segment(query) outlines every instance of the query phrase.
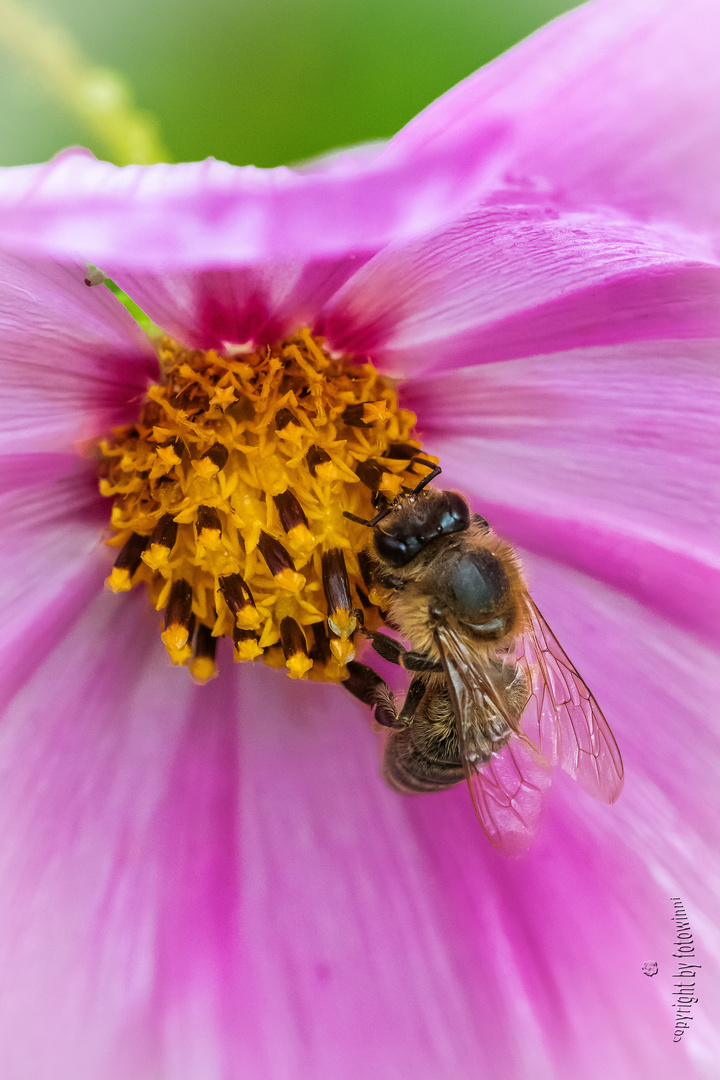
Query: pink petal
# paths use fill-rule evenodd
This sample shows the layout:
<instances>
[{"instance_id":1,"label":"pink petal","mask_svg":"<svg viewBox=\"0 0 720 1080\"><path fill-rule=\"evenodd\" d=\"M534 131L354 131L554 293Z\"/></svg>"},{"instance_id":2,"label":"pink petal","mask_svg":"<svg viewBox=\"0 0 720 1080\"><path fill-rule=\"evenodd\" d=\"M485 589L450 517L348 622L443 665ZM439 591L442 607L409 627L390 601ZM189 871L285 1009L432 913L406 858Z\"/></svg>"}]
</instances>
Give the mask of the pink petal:
<instances>
[{"instance_id":1,"label":"pink petal","mask_svg":"<svg viewBox=\"0 0 720 1080\"><path fill-rule=\"evenodd\" d=\"M529 566L534 595L568 652L603 705L626 759L626 785L619 802L610 808L591 801L556 772L550 811L542 838L524 861L484 866L459 813L440 817L431 797L412 804L416 833L428 849L428 864L455 896L448 904L457 952L465 961L464 984L489 980L509 1012L493 1038L515 1035L523 1064L506 1066L501 1075L598 1078L614 1075L642 1080L648 1076L709 1075L701 1063L716 1060L720 1046L713 1016L720 997L717 943L702 928L715 925L718 917L716 888L718 826L711 795L720 758L717 727L713 718L718 688L717 656L618 594L559 567L533 558ZM707 963L706 1004L701 1002L692 1036L682 1045L672 1045L674 948L671 896L681 896L693 916L696 950ZM537 1060L540 1037L554 1065L541 1073ZM659 960L660 977L647 980L640 967L649 960Z\"/></svg>"},{"instance_id":2,"label":"pink petal","mask_svg":"<svg viewBox=\"0 0 720 1080\"><path fill-rule=\"evenodd\" d=\"M392 141L372 154L340 153L314 170L240 168L212 159L192 164L116 167L77 150L63 153L47 165L10 168L0 172L0 233L6 245L39 253L88 258L114 275L118 267L149 270L206 269L297 259L308 261L345 258L349 253L375 251L392 238L409 238L445 222L490 186L490 177L496 174L496 150L508 124L494 119L490 125L476 125L470 142L462 131L455 137L433 131L405 151L403 142Z\"/></svg>"},{"instance_id":3,"label":"pink petal","mask_svg":"<svg viewBox=\"0 0 720 1080\"><path fill-rule=\"evenodd\" d=\"M442 231L406 246L392 245L374 257L328 303L318 325L337 349L371 353L394 371L417 374L421 370L468 365L586 345L667 337L699 337L720 334L720 266L704 240L678 230L645 226L608 212L580 213L560 212L548 198L532 203L518 196L517 201L480 209Z\"/></svg>"},{"instance_id":4,"label":"pink petal","mask_svg":"<svg viewBox=\"0 0 720 1080\"><path fill-rule=\"evenodd\" d=\"M99 495L93 470L78 458L67 455L34 454L7 459L0 456L0 466L7 463L10 476L4 479L0 470L0 607L3 613L0 676L0 705L5 702L30 675L78 617L92 595L98 591L113 559L109 548L98 549L101 533L109 518L109 502Z\"/></svg>"},{"instance_id":5,"label":"pink petal","mask_svg":"<svg viewBox=\"0 0 720 1080\"><path fill-rule=\"evenodd\" d=\"M478 510L515 543L573 566L611 584L685 626L716 638L720 629L720 567L717 556L720 522L717 493L720 476L720 390L716 341L666 341L582 350L477 367L405 384L404 403L415 410L426 447L441 458L444 482L471 495Z\"/></svg>"},{"instance_id":6,"label":"pink petal","mask_svg":"<svg viewBox=\"0 0 720 1080\"><path fill-rule=\"evenodd\" d=\"M157 325L188 346L200 348L224 348L228 343L271 342L302 325L312 325L320 308L361 265L366 257L349 255L344 258L319 260L311 264L287 260L267 268L214 269L162 274L128 271L121 268L114 272L115 280L138 304Z\"/></svg>"},{"instance_id":7,"label":"pink petal","mask_svg":"<svg viewBox=\"0 0 720 1080\"><path fill-rule=\"evenodd\" d=\"M711 1061L718 1052L711 1017L717 1008L716 956L702 927L718 919L717 901L700 855L714 848L718 823L710 807L719 745L710 717L716 685L698 642L657 623L630 602L563 570L534 563L536 597L607 709L626 756L630 783L616 807L598 805L560 777L541 839L528 857L515 863L495 855L482 835L464 790L407 800L384 789L376 773L377 742L364 711L336 688L292 684L267 668L226 673L201 690L163 660L152 615L139 598L102 596L12 705L0 731L0 813L6 838L0 877L0 960L9 994L0 1013L0 1056L13 1079L102 1080L297 1077L336 1080L497 1076L584 1077L699 1077L684 1045L673 1046L669 1008L670 895L682 895L695 917L707 983L694 1046ZM663 978L645 981L640 964L658 958ZM687 669L696 673L692 696L685 693ZM645 643L639 657L626 647L633 640ZM678 725L692 737L677 742Z\"/></svg>"},{"instance_id":8,"label":"pink petal","mask_svg":"<svg viewBox=\"0 0 720 1080\"><path fill-rule=\"evenodd\" d=\"M12 995L2 1009L1 1057L7 1072L21 1080L46 1073L59 1079L150 1076L148 1057L156 1052L158 1029L150 1020L149 998L161 989L156 969L161 965L154 912L161 895L172 896L174 851L167 850L168 877L159 876L154 854L167 840L162 804L182 741L189 684L163 663L157 630L144 597L121 600L104 593L10 706L0 735L3 769L8 779L1 800L4 826L2 911L7 933L0 946ZM193 906L187 880L178 895L191 911ZM193 934L178 942L180 956L190 952ZM198 862L201 883L208 863ZM204 804L199 790L196 806Z\"/></svg>"},{"instance_id":9,"label":"pink petal","mask_svg":"<svg viewBox=\"0 0 720 1080\"><path fill-rule=\"evenodd\" d=\"M567 205L613 204L643 219L661 217L700 229L717 226L720 159L717 112L711 105L720 89L715 50L718 10L712 0L597 0L552 23L435 102L384 148L360 154L353 150L327 159L318 169L301 171L240 169L218 162L118 169L74 151L47 165L5 170L0 181L0 230L6 240L37 251L81 255L102 264L152 269L207 268L291 258L306 259L379 249L390 239L408 239L453 217L472 200L485 193L501 162L519 184L550 184ZM505 139L500 157L495 153L500 135Z\"/></svg>"},{"instance_id":10,"label":"pink petal","mask_svg":"<svg viewBox=\"0 0 720 1080\"><path fill-rule=\"evenodd\" d=\"M0 427L0 452L24 454L41 451L67 452L84 439L98 436L115 424L126 422L136 415L138 399L158 369L151 348L131 316L105 286L89 288L84 284L85 268L0 254L0 371L4 396Z\"/></svg>"},{"instance_id":11,"label":"pink petal","mask_svg":"<svg viewBox=\"0 0 720 1080\"><path fill-rule=\"evenodd\" d=\"M520 185L550 187L565 206L585 208L600 204L618 207L640 220L668 220L702 231L720 228L720 115L714 104L720 96L720 67L717 54L720 10L715 0L601 0L583 5L544 28L451 90L399 135L409 148L445 127L454 135L458 127L468 133L491 118L513 118L512 144L506 157L509 178Z\"/></svg>"}]
</instances>

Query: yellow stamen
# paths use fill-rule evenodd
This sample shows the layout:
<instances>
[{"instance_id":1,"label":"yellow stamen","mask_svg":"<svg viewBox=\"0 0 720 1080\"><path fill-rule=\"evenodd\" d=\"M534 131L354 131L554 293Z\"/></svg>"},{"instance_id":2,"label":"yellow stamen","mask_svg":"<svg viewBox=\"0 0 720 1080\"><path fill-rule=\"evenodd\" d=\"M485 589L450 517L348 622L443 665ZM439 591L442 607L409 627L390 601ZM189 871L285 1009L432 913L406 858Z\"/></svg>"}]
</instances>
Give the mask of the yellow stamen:
<instances>
[{"instance_id":1,"label":"yellow stamen","mask_svg":"<svg viewBox=\"0 0 720 1080\"><path fill-rule=\"evenodd\" d=\"M142 559L151 570L156 571L165 566L168 561L170 554L170 549L163 545L159 544L151 544L147 550L142 554Z\"/></svg>"},{"instance_id":2,"label":"yellow stamen","mask_svg":"<svg viewBox=\"0 0 720 1080\"><path fill-rule=\"evenodd\" d=\"M331 630L339 637L344 640L352 636L357 628L357 618L350 611L344 610L338 610L328 615L328 624Z\"/></svg>"},{"instance_id":3,"label":"yellow stamen","mask_svg":"<svg viewBox=\"0 0 720 1080\"><path fill-rule=\"evenodd\" d=\"M275 582L277 586L290 592L299 593L305 584L305 579L301 574L286 568L275 576Z\"/></svg>"},{"instance_id":4,"label":"yellow stamen","mask_svg":"<svg viewBox=\"0 0 720 1080\"><path fill-rule=\"evenodd\" d=\"M346 639L331 638L330 643L330 648L333 655L340 666L345 665L354 658L355 652L352 642Z\"/></svg>"},{"instance_id":5,"label":"yellow stamen","mask_svg":"<svg viewBox=\"0 0 720 1080\"><path fill-rule=\"evenodd\" d=\"M188 665L193 679L199 684L203 684L209 681L218 674L215 662L212 658L205 656L195 656Z\"/></svg>"},{"instance_id":6,"label":"yellow stamen","mask_svg":"<svg viewBox=\"0 0 720 1080\"><path fill-rule=\"evenodd\" d=\"M263 655L264 650L258 643L256 638L249 638L251 639L241 640L236 643L235 652L235 659L239 662L254 660L258 657Z\"/></svg>"},{"instance_id":7,"label":"yellow stamen","mask_svg":"<svg viewBox=\"0 0 720 1080\"><path fill-rule=\"evenodd\" d=\"M303 678L313 666L313 661L303 654L298 652L286 660L286 666L288 670L288 675L292 678Z\"/></svg>"},{"instance_id":8,"label":"yellow stamen","mask_svg":"<svg viewBox=\"0 0 720 1080\"><path fill-rule=\"evenodd\" d=\"M379 626L388 598L363 582L358 555L371 538L368 529L344 517L344 510L368 520L376 514L373 493L390 498L415 487L427 472L426 464L412 462L420 447L412 438L413 414L398 407L395 385L371 366L328 354L322 341L303 329L296 337L254 352L220 354L186 349L165 338L159 347L162 381L150 387L135 425L118 429L99 445L103 461L101 492L113 498L111 544L123 547L106 584L112 591L123 592L142 581L157 611L170 607L161 637L173 663L187 665L197 683L215 676L214 643L219 636L232 636L236 661L262 659L271 666L284 667L290 677L339 681L346 677L361 623L373 630ZM321 630L322 650L312 636Z\"/></svg>"},{"instance_id":9,"label":"yellow stamen","mask_svg":"<svg viewBox=\"0 0 720 1080\"><path fill-rule=\"evenodd\" d=\"M170 653L183 651L187 644L189 635L187 628L172 623L167 629L162 632L161 639Z\"/></svg>"},{"instance_id":10,"label":"yellow stamen","mask_svg":"<svg viewBox=\"0 0 720 1080\"><path fill-rule=\"evenodd\" d=\"M106 580L106 584L109 589L116 593L128 590L132 588L131 575L127 569L114 567Z\"/></svg>"}]
</instances>

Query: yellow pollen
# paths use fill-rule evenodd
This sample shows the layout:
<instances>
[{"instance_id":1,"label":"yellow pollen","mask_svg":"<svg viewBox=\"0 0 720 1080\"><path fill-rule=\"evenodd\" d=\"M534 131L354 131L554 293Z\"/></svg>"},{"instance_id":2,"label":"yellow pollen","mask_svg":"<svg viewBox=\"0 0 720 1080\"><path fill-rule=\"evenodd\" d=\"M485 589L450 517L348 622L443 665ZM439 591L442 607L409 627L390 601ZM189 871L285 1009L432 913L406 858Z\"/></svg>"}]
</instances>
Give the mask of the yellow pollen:
<instances>
[{"instance_id":1,"label":"yellow pollen","mask_svg":"<svg viewBox=\"0 0 720 1080\"><path fill-rule=\"evenodd\" d=\"M132 589L132 583L131 576L127 569L114 567L106 583L109 589L116 593Z\"/></svg>"},{"instance_id":2,"label":"yellow pollen","mask_svg":"<svg viewBox=\"0 0 720 1080\"><path fill-rule=\"evenodd\" d=\"M151 544L142 556L143 561L153 570L158 570L167 563L170 555L170 549L161 544ZM131 588L130 583L124 588Z\"/></svg>"},{"instance_id":3,"label":"yellow pollen","mask_svg":"<svg viewBox=\"0 0 720 1080\"><path fill-rule=\"evenodd\" d=\"M328 624L333 633L343 640L351 637L357 628L357 618L347 610L342 609L332 613L328 617Z\"/></svg>"},{"instance_id":4,"label":"yellow pollen","mask_svg":"<svg viewBox=\"0 0 720 1080\"><path fill-rule=\"evenodd\" d=\"M371 537L368 528L345 518L344 510L366 520L403 491L415 488L429 468L413 435L414 414L399 408L395 385L371 366L328 354L322 339L305 331L276 345L239 356L185 349L166 337L158 348L162 380L149 388L135 424L118 428L101 444L101 493L113 499L110 545L121 549L105 585L116 593L144 583L153 606L166 614L162 638L172 663L186 665L195 681L201 684L216 676L215 645L221 636L233 639L235 661L262 660L294 677L338 681L347 678L362 624L375 630L381 623L387 595L364 580L362 552Z\"/></svg>"},{"instance_id":5,"label":"yellow pollen","mask_svg":"<svg viewBox=\"0 0 720 1080\"><path fill-rule=\"evenodd\" d=\"M346 639L344 640L334 638L330 640L330 649L333 656L340 666L345 665L354 658L355 652L352 642Z\"/></svg>"},{"instance_id":6,"label":"yellow pollen","mask_svg":"<svg viewBox=\"0 0 720 1080\"><path fill-rule=\"evenodd\" d=\"M214 660L209 657L202 656L195 657L189 662L188 666L193 679L199 684L203 684L209 681L217 675L217 668Z\"/></svg>"},{"instance_id":7,"label":"yellow pollen","mask_svg":"<svg viewBox=\"0 0 720 1080\"><path fill-rule=\"evenodd\" d=\"M187 644L189 635L188 629L179 625L173 624L160 635L168 651L171 655L182 652L185 648Z\"/></svg>"}]
</instances>

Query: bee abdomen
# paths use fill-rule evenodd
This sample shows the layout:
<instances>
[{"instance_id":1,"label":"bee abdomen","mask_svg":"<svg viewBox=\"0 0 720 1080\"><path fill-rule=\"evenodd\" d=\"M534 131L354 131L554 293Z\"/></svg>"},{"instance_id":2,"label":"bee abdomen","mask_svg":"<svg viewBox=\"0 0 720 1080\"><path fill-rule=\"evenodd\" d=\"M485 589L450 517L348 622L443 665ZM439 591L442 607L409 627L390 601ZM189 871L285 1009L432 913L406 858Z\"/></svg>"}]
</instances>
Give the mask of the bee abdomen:
<instances>
[{"instance_id":1,"label":"bee abdomen","mask_svg":"<svg viewBox=\"0 0 720 1080\"><path fill-rule=\"evenodd\" d=\"M383 777L390 787L401 793L429 793L450 788L465 779L451 706L446 691L428 693L413 723L406 729L393 732L386 744L383 763Z\"/></svg>"},{"instance_id":2,"label":"bee abdomen","mask_svg":"<svg viewBox=\"0 0 720 1080\"><path fill-rule=\"evenodd\" d=\"M390 788L404 794L437 792L454 786L464 779L464 771L458 753L454 760L445 760L435 757L429 757L412 743L412 728L405 730L392 733L386 744L382 769L383 778Z\"/></svg>"}]
</instances>

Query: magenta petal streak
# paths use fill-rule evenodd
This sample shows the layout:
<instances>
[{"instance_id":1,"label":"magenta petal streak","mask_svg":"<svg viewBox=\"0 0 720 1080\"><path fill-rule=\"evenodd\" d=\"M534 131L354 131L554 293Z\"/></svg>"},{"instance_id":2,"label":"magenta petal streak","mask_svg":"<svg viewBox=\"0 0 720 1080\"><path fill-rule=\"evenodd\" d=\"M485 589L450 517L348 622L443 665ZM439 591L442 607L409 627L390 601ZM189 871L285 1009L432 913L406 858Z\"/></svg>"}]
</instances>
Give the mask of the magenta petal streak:
<instances>
[{"instance_id":1,"label":"magenta petal streak","mask_svg":"<svg viewBox=\"0 0 720 1080\"><path fill-rule=\"evenodd\" d=\"M505 190L497 193L503 204L482 208L444 230L411 244L390 246L365 265L325 307L320 325L335 347L380 355L391 369L406 375L429 369L462 366L573 347L670 336L710 337L720 332L720 264L702 237L657 226L649 227L606 213L581 214L560 212L553 200L545 196L535 203Z\"/></svg>"},{"instance_id":2,"label":"magenta petal streak","mask_svg":"<svg viewBox=\"0 0 720 1080\"><path fill-rule=\"evenodd\" d=\"M131 317L104 286L89 288L84 284L85 270L81 265L22 259L0 253L0 374L3 390L3 408L0 417L0 448L6 453L74 450L80 442L132 418L149 381L157 376L157 362L149 343Z\"/></svg>"}]
</instances>

